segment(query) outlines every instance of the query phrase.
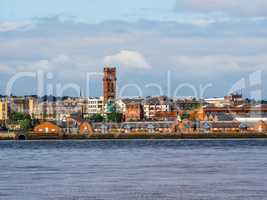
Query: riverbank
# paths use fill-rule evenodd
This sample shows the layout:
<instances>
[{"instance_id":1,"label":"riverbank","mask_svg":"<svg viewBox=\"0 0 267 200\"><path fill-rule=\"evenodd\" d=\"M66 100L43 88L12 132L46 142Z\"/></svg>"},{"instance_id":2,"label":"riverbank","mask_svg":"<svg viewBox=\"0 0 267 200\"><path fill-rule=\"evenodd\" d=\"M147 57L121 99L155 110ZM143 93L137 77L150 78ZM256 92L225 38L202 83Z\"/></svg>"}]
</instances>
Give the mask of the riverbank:
<instances>
[{"instance_id":1,"label":"riverbank","mask_svg":"<svg viewBox=\"0 0 267 200\"><path fill-rule=\"evenodd\" d=\"M126 134L114 133L109 133L105 134L97 133L90 135L81 135L75 134L69 135L63 134L59 135L49 134L36 134L32 133L10 132L0 132L0 140L47 140L51 139L56 140L73 140L78 139L76 140L87 139L91 140L112 139L224 139L239 138L243 139L250 138L267 138L267 133L157 133L153 134L147 133L130 133Z\"/></svg>"},{"instance_id":2,"label":"riverbank","mask_svg":"<svg viewBox=\"0 0 267 200\"><path fill-rule=\"evenodd\" d=\"M12 140L16 139L16 133L12 132L0 132L0 140Z\"/></svg>"}]
</instances>

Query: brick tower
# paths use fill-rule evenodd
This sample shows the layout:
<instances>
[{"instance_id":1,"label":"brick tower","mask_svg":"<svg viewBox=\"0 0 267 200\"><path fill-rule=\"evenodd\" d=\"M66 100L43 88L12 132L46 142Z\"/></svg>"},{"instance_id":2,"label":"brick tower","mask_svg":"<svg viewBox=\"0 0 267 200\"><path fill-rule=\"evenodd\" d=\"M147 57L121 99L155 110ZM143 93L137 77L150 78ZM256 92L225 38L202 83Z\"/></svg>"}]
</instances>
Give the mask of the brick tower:
<instances>
[{"instance_id":1,"label":"brick tower","mask_svg":"<svg viewBox=\"0 0 267 200\"><path fill-rule=\"evenodd\" d=\"M117 82L116 73L116 68L110 68L106 67L108 68L104 68L103 87L104 85L104 103L106 103L110 100L115 100L116 98L116 80Z\"/></svg>"}]
</instances>

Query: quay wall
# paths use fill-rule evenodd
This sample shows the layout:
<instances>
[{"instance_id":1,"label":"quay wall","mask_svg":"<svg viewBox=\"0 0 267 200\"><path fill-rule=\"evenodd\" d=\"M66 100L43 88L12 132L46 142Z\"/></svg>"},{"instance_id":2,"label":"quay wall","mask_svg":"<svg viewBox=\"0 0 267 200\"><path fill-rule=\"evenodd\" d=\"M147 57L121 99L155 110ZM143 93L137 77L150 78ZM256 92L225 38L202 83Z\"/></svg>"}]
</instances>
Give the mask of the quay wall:
<instances>
[{"instance_id":1,"label":"quay wall","mask_svg":"<svg viewBox=\"0 0 267 200\"><path fill-rule=\"evenodd\" d=\"M32 132L10 132L12 133L4 132L0 132L0 140L20 140L18 139L25 140L53 140L76 139L89 139L93 140L100 139L229 139L234 138L238 139L238 138L242 139L251 138L267 138L267 133L153 133L155 134L147 133L108 133L104 134L100 133L96 133L88 135L70 134L57 134L59 135L51 134L36 134Z\"/></svg>"},{"instance_id":2,"label":"quay wall","mask_svg":"<svg viewBox=\"0 0 267 200\"><path fill-rule=\"evenodd\" d=\"M13 132L0 132L0 140L12 140L16 139L16 134Z\"/></svg>"}]
</instances>

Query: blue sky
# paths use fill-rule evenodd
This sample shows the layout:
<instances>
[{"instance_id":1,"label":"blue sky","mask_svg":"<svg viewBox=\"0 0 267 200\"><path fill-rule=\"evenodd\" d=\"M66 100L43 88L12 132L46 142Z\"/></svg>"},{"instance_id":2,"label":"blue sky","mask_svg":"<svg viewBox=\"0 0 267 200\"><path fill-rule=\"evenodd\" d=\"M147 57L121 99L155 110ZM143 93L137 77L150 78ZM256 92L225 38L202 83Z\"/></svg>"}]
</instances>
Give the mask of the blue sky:
<instances>
[{"instance_id":1,"label":"blue sky","mask_svg":"<svg viewBox=\"0 0 267 200\"><path fill-rule=\"evenodd\" d=\"M0 0L1 12L1 18L5 20L13 20L18 21L31 19L37 17L43 17L52 16L63 13L68 16L75 16L78 20L85 21L89 23L97 23L106 20L116 20L120 19L129 20L133 20L145 18L154 19L161 19L162 15L166 15L166 13L170 13L173 8L175 4L175 0L158 1L156 4L155 1L151 0L142 1L142 0L129 1L121 0L114 0L110 1L104 0L80 0L76 1L56 0L57 1L51 0L42 1L30 0Z\"/></svg>"},{"instance_id":2,"label":"blue sky","mask_svg":"<svg viewBox=\"0 0 267 200\"><path fill-rule=\"evenodd\" d=\"M202 86L213 85L205 92L205 97L222 96L230 91L231 87L240 80L245 80L246 86L243 90L248 97L257 88L249 86L249 78L255 71L261 71L262 77L266 76L267 62L267 2L263 0L250 1L246 0L216 0L162 0L156 1L148 0L144 1L138 0L79 0L73 1L59 0L55 1L49 0L44 1L28 0L0 0L0 93L4 93L9 79L20 72L35 72L39 70L53 74L53 78L46 83L63 85L71 83L80 84L84 91L86 86L85 76L87 72L101 72L104 65L116 65L119 70L119 87L121 88L130 83L124 95L139 95L139 89L130 86L135 84L142 89L142 95L153 95L168 94L173 97L191 95L195 89L199 95ZM36 93L36 88L34 80L28 79L18 81L14 88L13 93L21 95ZM101 78L97 77L90 85L91 90L90 95L95 96L101 95ZM263 96L266 97L264 86L267 82L262 78L262 86ZM168 73L171 77L171 88L167 85ZM158 83L160 87L145 87ZM179 90L180 85L187 86ZM72 94L72 90L65 93ZM193 86L194 90L188 86Z\"/></svg>"}]
</instances>

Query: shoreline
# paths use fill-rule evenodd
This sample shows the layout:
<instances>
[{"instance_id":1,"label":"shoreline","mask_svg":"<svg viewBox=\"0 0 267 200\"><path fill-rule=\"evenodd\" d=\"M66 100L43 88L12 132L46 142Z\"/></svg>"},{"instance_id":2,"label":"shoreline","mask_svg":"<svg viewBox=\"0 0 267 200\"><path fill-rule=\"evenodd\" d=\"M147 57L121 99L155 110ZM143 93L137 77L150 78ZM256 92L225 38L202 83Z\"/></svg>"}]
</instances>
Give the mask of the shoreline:
<instances>
[{"instance_id":1,"label":"shoreline","mask_svg":"<svg viewBox=\"0 0 267 200\"><path fill-rule=\"evenodd\" d=\"M28 133L22 132L0 132L0 140L114 140L114 139L118 140L122 140L127 139L127 140L150 139L158 140L169 139L190 139L194 140L201 139L258 139L256 138L263 139L267 139L267 133L157 133L153 134L145 133L130 133L126 134L112 133L103 134L97 133L89 135L66 135L62 134L58 135L46 134L37 134L28 132Z\"/></svg>"}]
</instances>

